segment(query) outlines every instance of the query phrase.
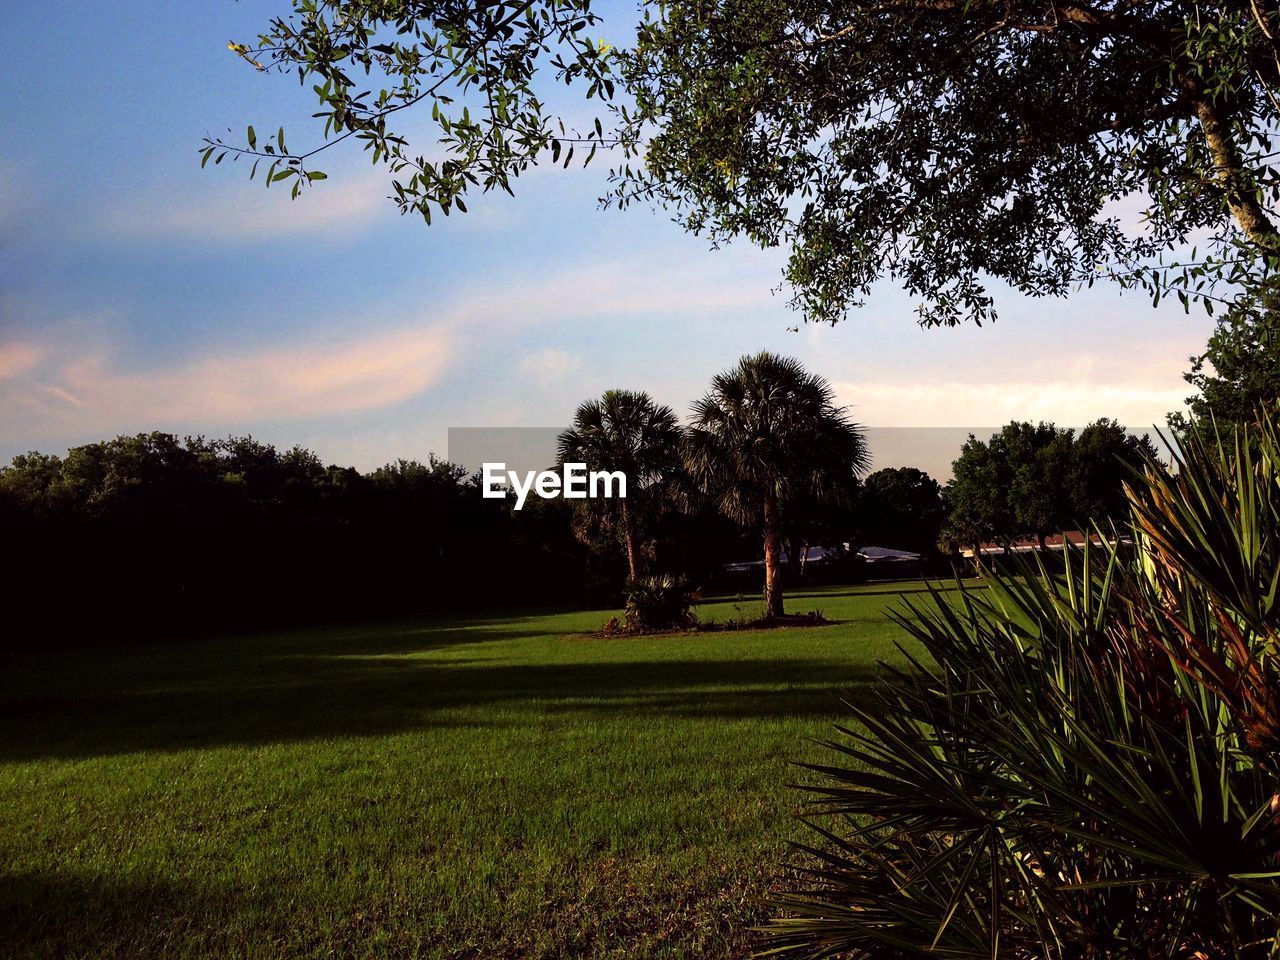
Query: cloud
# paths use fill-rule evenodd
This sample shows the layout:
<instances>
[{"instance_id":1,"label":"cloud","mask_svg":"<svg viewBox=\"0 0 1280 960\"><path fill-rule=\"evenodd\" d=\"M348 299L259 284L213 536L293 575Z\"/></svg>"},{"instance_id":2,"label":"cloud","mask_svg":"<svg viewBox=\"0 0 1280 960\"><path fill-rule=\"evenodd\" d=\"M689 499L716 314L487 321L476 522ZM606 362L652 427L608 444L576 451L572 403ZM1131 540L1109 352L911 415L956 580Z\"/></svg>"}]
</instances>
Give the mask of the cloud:
<instances>
[{"instance_id":1,"label":"cloud","mask_svg":"<svg viewBox=\"0 0 1280 960\"><path fill-rule=\"evenodd\" d=\"M550 276L514 278L503 285L474 291L454 310L469 319L484 318L487 330L519 328L575 317L609 319L621 317L702 314L742 308L769 306L773 266L761 266L762 257L726 264L730 269L709 271L704 265L672 269L664 260L631 261L613 260L565 269Z\"/></svg>"},{"instance_id":2,"label":"cloud","mask_svg":"<svg viewBox=\"0 0 1280 960\"><path fill-rule=\"evenodd\" d=\"M1101 417L1109 417L1137 430L1163 422L1166 414L1182 407L1188 387L1170 387L1168 379L1151 383L1110 383L1069 380L975 382L898 382L840 383L835 386L842 403L852 404L855 420L884 427L999 425L1013 420L1049 420L1064 426L1082 425Z\"/></svg>"},{"instance_id":3,"label":"cloud","mask_svg":"<svg viewBox=\"0 0 1280 960\"><path fill-rule=\"evenodd\" d=\"M390 198L390 175L383 168L339 175L307 189L296 199L291 199L289 181L267 190L261 180L247 181L247 171L234 167L231 171L204 172L204 181L197 181L196 189L156 187L144 194L131 196L105 209L99 227L110 235L144 240L180 237L227 242L237 242L305 235L312 237L330 230L346 233L365 227L380 219L400 216Z\"/></svg>"},{"instance_id":4,"label":"cloud","mask_svg":"<svg viewBox=\"0 0 1280 960\"><path fill-rule=\"evenodd\" d=\"M24 373L37 365L43 353L40 347L33 344L21 342L0 343L0 382Z\"/></svg>"},{"instance_id":5,"label":"cloud","mask_svg":"<svg viewBox=\"0 0 1280 960\"><path fill-rule=\"evenodd\" d=\"M562 385L568 375L581 368L582 359L560 348L548 347L526 355L520 362L518 368L521 375L541 387L554 387Z\"/></svg>"},{"instance_id":6,"label":"cloud","mask_svg":"<svg viewBox=\"0 0 1280 960\"><path fill-rule=\"evenodd\" d=\"M50 349L0 382L0 423L7 432L61 436L114 433L163 427L179 428L230 427L239 429L250 423L352 413L395 405L425 391L442 375L453 351L454 335L434 324L378 333L361 339L286 343L264 349L193 358L164 370L136 371L123 370L118 355L102 347ZM32 356L11 344L0 346L0 358Z\"/></svg>"},{"instance_id":7,"label":"cloud","mask_svg":"<svg viewBox=\"0 0 1280 960\"><path fill-rule=\"evenodd\" d=\"M309 330L282 342L252 349L229 346L210 352L207 348L163 365L139 366L121 350L120 331L129 327L128 319L108 314L46 325L42 340L0 340L0 432L22 443L44 444L148 429L195 430L246 429L259 424L320 422L323 418L388 408L423 394L462 361L483 359L496 338L569 317L606 321L636 316L707 314L753 302L760 294L749 285L693 269L667 270L657 284L648 265L617 261L566 269L551 275L513 275L501 286L473 287L429 317L352 336L334 333L322 340ZM540 388L555 386L583 366L582 358L559 347L536 349L514 362L523 381ZM347 320L340 330L366 330L378 321ZM522 409L530 398L513 386L515 409ZM405 296L421 302L421 289Z\"/></svg>"},{"instance_id":8,"label":"cloud","mask_svg":"<svg viewBox=\"0 0 1280 960\"><path fill-rule=\"evenodd\" d=\"M143 241L176 237L223 243L238 243L302 236L312 239L330 234L345 239L374 225L393 223L401 219L399 208L391 198L395 174L382 164L330 171L328 178L302 191L296 199L291 197L291 180L265 190L263 179L247 180L247 168L240 164L227 171L227 163L220 170L205 169L202 176L178 185L158 185L105 207L98 229L111 236ZM511 224L514 214L498 197L487 197L485 203L474 202L469 213L451 218L454 229L489 230ZM416 227L423 227L418 216L409 214Z\"/></svg>"}]
</instances>

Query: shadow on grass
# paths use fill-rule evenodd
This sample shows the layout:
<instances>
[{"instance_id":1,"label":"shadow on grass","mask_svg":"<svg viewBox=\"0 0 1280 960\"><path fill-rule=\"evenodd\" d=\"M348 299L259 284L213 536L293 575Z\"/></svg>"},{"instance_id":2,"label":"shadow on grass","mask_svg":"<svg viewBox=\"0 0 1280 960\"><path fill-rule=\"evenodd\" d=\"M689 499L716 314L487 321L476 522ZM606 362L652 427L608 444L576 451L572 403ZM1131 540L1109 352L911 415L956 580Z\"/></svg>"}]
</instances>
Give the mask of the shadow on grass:
<instances>
[{"instance_id":1,"label":"shadow on grass","mask_svg":"<svg viewBox=\"0 0 1280 960\"><path fill-rule=\"evenodd\" d=\"M904 587L880 589L860 589L834 590L809 593L800 591L788 596L789 605L799 608L811 602L815 603L826 598L849 598L872 597L917 597L926 598L930 595L927 587L923 583ZM955 586L953 582L947 581L941 586L938 581L933 581L936 593L959 593L962 588ZM973 585L966 584L965 589L976 589Z\"/></svg>"},{"instance_id":2,"label":"shadow on grass","mask_svg":"<svg viewBox=\"0 0 1280 960\"><path fill-rule=\"evenodd\" d=\"M409 730L488 727L519 722L510 712L617 715L631 711L689 717L754 718L839 715L836 693L861 687L877 674L874 665L811 659L649 659L627 662L517 663L467 656L460 649L447 660L408 655L468 643L531 637L543 632L515 621L477 621L430 628L391 628L374 632L292 633L66 657L34 658L11 671L0 699L0 722L7 730L0 742L0 763L46 758L80 758L143 751L171 751L227 745L253 745L334 737L373 736Z\"/></svg>"},{"instance_id":3,"label":"shadow on grass","mask_svg":"<svg viewBox=\"0 0 1280 960\"><path fill-rule=\"evenodd\" d=\"M134 881L117 878L94 878L53 872L0 874L0 948L6 958L119 958L161 955L196 934L233 914L236 908L235 899L223 894L215 895L163 881Z\"/></svg>"}]
</instances>

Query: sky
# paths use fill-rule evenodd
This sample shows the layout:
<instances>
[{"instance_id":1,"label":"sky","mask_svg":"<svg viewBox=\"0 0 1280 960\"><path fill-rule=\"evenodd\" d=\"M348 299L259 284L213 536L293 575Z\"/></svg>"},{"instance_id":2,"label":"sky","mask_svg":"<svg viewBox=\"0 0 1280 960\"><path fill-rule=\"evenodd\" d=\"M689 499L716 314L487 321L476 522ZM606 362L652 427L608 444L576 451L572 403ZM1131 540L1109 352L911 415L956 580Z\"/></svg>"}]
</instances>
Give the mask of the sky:
<instances>
[{"instance_id":1,"label":"sky","mask_svg":"<svg viewBox=\"0 0 1280 960\"><path fill-rule=\"evenodd\" d=\"M8 35L23 51L0 66L6 114L0 128L0 463L28 450L58 453L75 444L149 430L213 436L249 434L282 447L301 443L331 462L368 469L391 460L445 453L448 427L564 426L580 402L611 387L644 389L684 414L714 374L762 348L792 355L831 381L854 421L877 428L995 426L1015 418L1079 425L1104 415L1143 430L1180 406L1189 391L1181 376L1212 330L1210 317L1112 288L1095 288L1062 300L1030 300L996 286L999 322L979 328L921 329L911 299L886 283L848 321L833 327L804 325L778 291L784 254L739 244L715 251L655 210L601 211L608 161L569 171L542 167L515 183L516 198L494 194L467 200L471 213L432 221L401 217L388 197L390 176L354 150L327 155L328 179L296 201L249 179L240 165L200 170L197 149L204 134L285 125L292 147L314 139L312 94L287 77L259 75L227 51L227 40L250 40L283 2L216 0L181 5L138 0L128 3L75 3L56 17L40 4L3 3ZM885 447L877 466L905 455Z\"/></svg>"}]
</instances>

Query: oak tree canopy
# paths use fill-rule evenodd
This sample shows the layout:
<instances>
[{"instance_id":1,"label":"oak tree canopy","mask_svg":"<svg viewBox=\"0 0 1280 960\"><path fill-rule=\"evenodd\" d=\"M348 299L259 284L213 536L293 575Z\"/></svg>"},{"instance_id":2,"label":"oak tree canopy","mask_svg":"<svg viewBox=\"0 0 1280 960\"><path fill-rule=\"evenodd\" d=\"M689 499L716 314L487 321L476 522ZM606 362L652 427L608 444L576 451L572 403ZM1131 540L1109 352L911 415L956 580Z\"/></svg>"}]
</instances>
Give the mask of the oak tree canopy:
<instances>
[{"instance_id":1,"label":"oak tree canopy","mask_svg":"<svg viewBox=\"0 0 1280 960\"><path fill-rule=\"evenodd\" d=\"M1101 0L668 0L645 3L632 41L618 49L601 41L602 10L590 0L293 0L253 43L230 44L249 69L296 75L319 103L309 146L291 150L283 134L206 141L202 162L245 157L254 173L297 189L322 178L325 151L355 142L390 169L390 193L403 212L463 211L472 191L507 190L534 163L587 161L604 147L614 156L606 204L656 203L671 209L684 225L718 242L739 237L790 251L785 276L807 320L838 322L885 276L918 297L923 324L948 324L994 317L991 279L1032 295L1059 295L1102 278L1213 307L1266 287L1279 247L1275 140L1280 88L1280 9L1273 0ZM561 114L593 117L575 125Z\"/></svg>"}]
</instances>

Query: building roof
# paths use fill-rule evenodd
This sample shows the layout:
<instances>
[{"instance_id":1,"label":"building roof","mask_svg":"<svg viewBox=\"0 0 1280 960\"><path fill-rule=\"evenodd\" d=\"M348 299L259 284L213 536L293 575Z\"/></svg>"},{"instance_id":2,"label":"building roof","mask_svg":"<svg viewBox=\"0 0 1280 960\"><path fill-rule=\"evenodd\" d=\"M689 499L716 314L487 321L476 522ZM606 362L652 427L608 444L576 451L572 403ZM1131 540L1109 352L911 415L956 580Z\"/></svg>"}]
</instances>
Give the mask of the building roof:
<instances>
[{"instance_id":1,"label":"building roof","mask_svg":"<svg viewBox=\"0 0 1280 960\"><path fill-rule=\"evenodd\" d=\"M917 561L922 556L918 553L891 548L875 546L865 546L858 549L858 555L871 562L896 561Z\"/></svg>"},{"instance_id":2,"label":"building roof","mask_svg":"<svg viewBox=\"0 0 1280 960\"><path fill-rule=\"evenodd\" d=\"M1094 545L1102 545L1104 541L1097 533L1086 534L1078 530L1069 530L1061 533L1045 536L1045 550L1062 552L1065 543L1075 547L1082 547L1087 540ZM1013 540L1008 546L1008 553L1027 553L1036 552L1041 548L1038 540L1032 536ZM983 556L1002 555L1007 551L1004 543L984 542L978 546ZM973 548L964 548L960 550L961 557L972 558L974 554ZM1130 539L1121 537L1119 542L1123 544L1131 543ZM1114 545L1116 540L1107 540L1107 545Z\"/></svg>"}]
</instances>

